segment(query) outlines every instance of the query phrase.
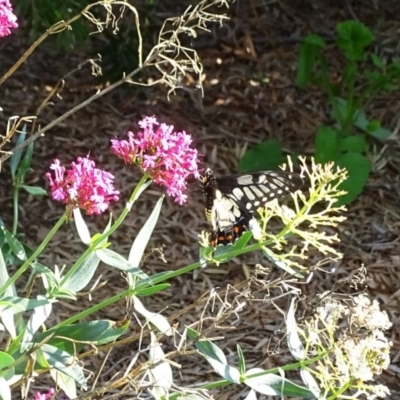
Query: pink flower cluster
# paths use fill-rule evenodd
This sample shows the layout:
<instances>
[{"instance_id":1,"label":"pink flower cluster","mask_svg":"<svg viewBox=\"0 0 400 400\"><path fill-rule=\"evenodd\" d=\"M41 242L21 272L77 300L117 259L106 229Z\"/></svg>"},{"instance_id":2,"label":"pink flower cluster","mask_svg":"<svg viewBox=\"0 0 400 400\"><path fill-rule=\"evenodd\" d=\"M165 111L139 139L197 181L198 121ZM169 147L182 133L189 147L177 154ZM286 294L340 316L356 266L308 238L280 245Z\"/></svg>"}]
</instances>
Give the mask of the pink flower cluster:
<instances>
[{"instance_id":1,"label":"pink flower cluster","mask_svg":"<svg viewBox=\"0 0 400 400\"><path fill-rule=\"evenodd\" d=\"M50 400L54 394L55 392L53 388L51 388L48 392L47 394L43 394L39 392L36 392L34 400Z\"/></svg>"},{"instance_id":2,"label":"pink flower cluster","mask_svg":"<svg viewBox=\"0 0 400 400\"><path fill-rule=\"evenodd\" d=\"M187 180L190 175L194 175L198 179L199 173L197 165L198 161L198 155L197 150L190 148L192 141L191 136L184 132L174 132L174 127L163 123L159 124L155 117L146 117L138 123L142 130L135 135L131 132L127 132L128 140L121 140L115 139L111 141L111 146L112 152L122 159L128 164L132 164L136 163L140 168L152 178L155 183L166 187L168 195L174 197L176 201L182 204L187 200L187 195L183 193L187 188Z\"/></svg>"},{"instance_id":3,"label":"pink flower cluster","mask_svg":"<svg viewBox=\"0 0 400 400\"><path fill-rule=\"evenodd\" d=\"M11 5L9 1L10 0L0 0L0 37L2 37L7 36L11 34L10 28L16 28L18 27L17 20L16 16L13 14Z\"/></svg>"},{"instance_id":4,"label":"pink flower cluster","mask_svg":"<svg viewBox=\"0 0 400 400\"><path fill-rule=\"evenodd\" d=\"M108 172L95 168L95 162L88 158L83 158L79 157L76 163L72 162L71 167L66 174L66 168L61 166L60 162L57 158L49 168L54 171L54 178L51 173L45 174L49 181L53 199L60 201L72 207L78 207L84 209L88 215L100 214L107 209L111 201L117 201L119 198L119 191L115 190L113 184L114 176Z\"/></svg>"}]
</instances>

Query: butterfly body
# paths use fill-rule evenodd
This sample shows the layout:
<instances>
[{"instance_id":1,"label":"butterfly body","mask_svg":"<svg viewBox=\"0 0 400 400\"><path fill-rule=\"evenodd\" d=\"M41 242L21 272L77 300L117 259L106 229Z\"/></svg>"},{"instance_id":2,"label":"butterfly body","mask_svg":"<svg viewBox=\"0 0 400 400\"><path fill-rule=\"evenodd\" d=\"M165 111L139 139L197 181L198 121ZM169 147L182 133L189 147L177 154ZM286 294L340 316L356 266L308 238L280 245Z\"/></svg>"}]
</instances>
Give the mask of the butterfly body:
<instances>
[{"instance_id":1,"label":"butterfly body","mask_svg":"<svg viewBox=\"0 0 400 400\"><path fill-rule=\"evenodd\" d=\"M217 178L211 169L207 169L201 180L205 201L205 212L207 220L211 222L213 230L210 240L210 246L233 244L246 230L252 230L253 236L257 239L261 238L261 229L253 215L256 210L274 199L279 199L298 189L302 184L302 178L295 173L282 171L263 171Z\"/></svg>"}]
</instances>

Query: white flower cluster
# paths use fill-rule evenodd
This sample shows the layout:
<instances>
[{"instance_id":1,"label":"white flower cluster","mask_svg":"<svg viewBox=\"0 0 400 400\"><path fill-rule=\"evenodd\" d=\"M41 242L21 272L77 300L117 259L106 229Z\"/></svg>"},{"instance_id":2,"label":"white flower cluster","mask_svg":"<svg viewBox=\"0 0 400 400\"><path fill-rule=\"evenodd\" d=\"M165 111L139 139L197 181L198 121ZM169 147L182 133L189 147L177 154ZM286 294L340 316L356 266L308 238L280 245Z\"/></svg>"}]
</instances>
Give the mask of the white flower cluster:
<instances>
[{"instance_id":1,"label":"white flower cluster","mask_svg":"<svg viewBox=\"0 0 400 400\"><path fill-rule=\"evenodd\" d=\"M318 360L314 370L315 375L320 381L323 388L329 392L335 387L338 393L345 389L352 392L352 398L365 397L370 400L380 397L387 397L390 393L388 387L381 385L368 385L364 382L372 381L388 367L390 362L390 348L392 344L384 335L384 331L389 329L392 325L386 312L380 310L377 300L371 301L364 295L359 295L350 302L339 301L331 298L324 300L323 305L316 309L316 314L312 320L307 322L306 326L302 332L308 343L309 354L326 354Z\"/></svg>"}]
</instances>

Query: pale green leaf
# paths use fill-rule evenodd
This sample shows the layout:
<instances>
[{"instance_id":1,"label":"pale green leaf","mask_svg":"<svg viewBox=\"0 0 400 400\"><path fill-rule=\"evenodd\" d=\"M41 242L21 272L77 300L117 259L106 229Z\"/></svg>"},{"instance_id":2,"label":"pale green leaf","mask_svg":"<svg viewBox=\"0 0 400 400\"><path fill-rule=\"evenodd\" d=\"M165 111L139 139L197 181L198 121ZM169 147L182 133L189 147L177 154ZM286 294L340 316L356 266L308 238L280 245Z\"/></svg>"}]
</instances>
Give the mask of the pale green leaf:
<instances>
[{"instance_id":1,"label":"pale green leaf","mask_svg":"<svg viewBox=\"0 0 400 400\"><path fill-rule=\"evenodd\" d=\"M149 368L148 374L149 380L152 385L152 389L150 389L151 392L156 399L160 399L164 396L167 396L170 389L173 383L173 376L171 367L169 363L164 361L165 359L165 355L163 351L159 342L157 342L156 335L152 332L150 332L151 342L149 354L149 359L153 366Z\"/></svg>"},{"instance_id":2,"label":"pale green leaf","mask_svg":"<svg viewBox=\"0 0 400 400\"><path fill-rule=\"evenodd\" d=\"M136 296L132 296L133 304L135 310L144 317L162 333L168 336L172 336L172 329L167 319L159 313L155 313L147 310Z\"/></svg>"}]
</instances>

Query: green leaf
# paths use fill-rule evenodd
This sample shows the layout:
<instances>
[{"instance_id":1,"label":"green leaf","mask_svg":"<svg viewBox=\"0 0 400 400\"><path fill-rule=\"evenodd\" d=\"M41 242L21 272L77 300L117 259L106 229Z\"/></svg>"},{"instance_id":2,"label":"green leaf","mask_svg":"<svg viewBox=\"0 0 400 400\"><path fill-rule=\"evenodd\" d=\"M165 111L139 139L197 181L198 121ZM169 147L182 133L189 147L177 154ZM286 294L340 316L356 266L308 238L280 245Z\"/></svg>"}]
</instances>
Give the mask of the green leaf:
<instances>
[{"instance_id":1,"label":"green leaf","mask_svg":"<svg viewBox=\"0 0 400 400\"><path fill-rule=\"evenodd\" d=\"M42 278L43 284L46 290L47 290L51 287L58 285L59 282L56 277L52 270L46 266L36 261L32 262L32 267L34 271L34 273L40 274Z\"/></svg>"},{"instance_id":2,"label":"green leaf","mask_svg":"<svg viewBox=\"0 0 400 400\"><path fill-rule=\"evenodd\" d=\"M251 171L262 170L276 169L287 160L283 153L280 143L275 139L269 139L246 151L246 152L240 160L238 167L240 171L247 172Z\"/></svg>"},{"instance_id":3,"label":"green leaf","mask_svg":"<svg viewBox=\"0 0 400 400\"><path fill-rule=\"evenodd\" d=\"M326 45L325 41L318 35L312 34L306 36L301 44L297 68L296 85L302 89L305 89L310 82L314 66L319 55L321 51Z\"/></svg>"},{"instance_id":4,"label":"green leaf","mask_svg":"<svg viewBox=\"0 0 400 400\"><path fill-rule=\"evenodd\" d=\"M323 398L321 394L321 389L320 389L318 384L313 375L308 369L301 368L300 370L300 374L303 381L307 388L312 392L316 399L320 399Z\"/></svg>"},{"instance_id":5,"label":"green leaf","mask_svg":"<svg viewBox=\"0 0 400 400\"><path fill-rule=\"evenodd\" d=\"M130 323L129 319L121 321L122 323L109 320L100 320L53 328L35 335L35 341L41 343L48 335L53 335L53 336L48 343L70 354L74 354L85 346L89 342L95 345L103 345L114 341L124 333L129 327Z\"/></svg>"},{"instance_id":6,"label":"green leaf","mask_svg":"<svg viewBox=\"0 0 400 400\"><path fill-rule=\"evenodd\" d=\"M336 30L337 34L336 41L337 46L342 50L348 59L357 61L364 60L366 55L365 48L374 41L374 36L370 30L365 25L358 21L343 21L337 25Z\"/></svg>"},{"instance_id":7,"label":"green leaf","mask_svg":"<svg viewBox=\"0 0 400 400\"><path fill-rule=\"evenodd\" d=\"M335 160L339 153L339 138L340 136L338 131L330 127L324 126L319 126L316 136L316 142L315 159L316 163L320 163L323 164L329 161Z\"/></svg>"},{"instance_id":8,"label":"green leaf","mask_svg":"<svg viewBox=\"0 0 400 400\"><path fill-rule=\"evenodd\" d=\"M139 268L141 260L148 242L150 238L156 224L158 220L161 209L164 196L162 196L158 201L150 216L138 234L136 238L131 247L128 259L130 264L135 268Z\"/></svg>"},{"instance_id":9,"label":"green leaf","mask_svg":"<svg viewBox=\"0 0 400 400\"><path fill-rule=\"evenodd\" d=\"M33 142L31 142L26 149L24 156L20 164L18 171L18 177L22 180L23 180L25 175L31 168L31 162L33 151Z\"/></svg>"},{"instance_id":10,"label":"green leaf","mask_svg":"<svg viewBox=\"0 0 400 400\"><path fill-rule=\"evenodd\" d=\"M134 307L137 313L141 314L147 321L153 325L162 333L168 336L172 336L172 329L167 319L159 313L152 312L146 309L141 302L136 296L133 296L132 299Z\"/></svg>"},{"instance_id":11,"label":"green leaf","mask_svg":"<svg viewBox=\"0 0 400 400\"><path fill-rule=\"evenodd\" d=\"M243 352L239 344L237 344L237 351L238 357L239 371L241 376L243 376L245 374L246 370L246 364Z\"/></svg>"},{"instance_id":12,"label":"green leaf","mask_svg":"<svg viewBox=\"0 0 400 400\"><path fill-rule=\"evenodd\" d=\"M152 365L148 371L149 382L152 387L150 391L153 395L155 399L160 399L164 396L168 397L168 393L173 383L173 376L172 369L169 363L165 361L165 355L163 351L159 342L157 341L156 336L153 332L150 333L151 341L149 355L149 360Z\"/></svg>"},{"instance_id":13,"label":"green leaf","mask_svg":"<svg viewBox=\"0 0 400 400\"><path fill-rule=\"evenodd\" d=\"M8 245L9 245L11 250L16 257L21 260L24 261L27 259L24 247L21 242L18 241L15 236L14 236L6 229L2 226L0 228L3 232L7 241Z\"/></svg>"},{"instance_id":14,"label":"green leaf","mask_svg":"<svg viewBox=\"0 0 400 400\"><path fill-rule=\"evenodd\" d=\"M366 130L369 132L373 132L380 128L381 124L379 120L372 120L370 121L369 121L366 127Z\"/></svg>"},{"instance_id":15,"label":"green leaf","mask_svg":"<svg viewBox=\"0 0 400 400\"><path fill-rule=\"evenodd\" d=\"M49 303L35 308L32 313L26 327L21 343L21 351L23 352L27 350L31 347L33 340L34 335L42 325L47 320L51 313L52 309L52 305L53 304ZM38 296L38 299L46 300L45 296Z\"/></svg>"},{"instance_id":16,"label":"green leaf","mask_svg":"<svg viewBox=\"0 0 400 400\"><path fill-rule=\"evenodd\" d=\"M67 396L68 399L76 399L77 397L76 388L76 384L74 380L61 372L51 368L50 373L54 382L57 382L57 384L64 392Z\"/></svg>"},{"instance_id":17,"label":"green leaf","mask_svg":"<svg viewBox=\"0 0 400 400\"><path fill-rule=\"evenodd\" d=\"M32 186L22 185L22 187L25 191L34 196L47 196L47 191L42 188L38 186Z\"/></svg>"},{"instance_id":18,"label":"green leaf","mask_svg":"<svg viewBox=\"0 0 400 400\"><path fill-rule=\"evenodd\" d=\"M76 293L83 289L91 280L100 262L100 259L96 253L91 253L84 261L81 265L71 276L64 284L62 288Z\"/></svg>"},{"instance_id":19,"label":"green leaf","mask_svg":"<svg viewBox=\"0 0 400 400\"><path fill-rule=\"evenodd\" d=\"M1 248L0 249L0 288L8 281L9 277L8 271L4 259ZM9 286L8 286L4 294L6 296L16 296L15 285L13 284Z\"/></svg>"},{"instance_id":20,"label":"green leaf","mask_svg":"<svg viewBox=\"0 0 400 400\"><path fill-rule=\"evenodd\" d=\"M48 299L31 299L16 297L10 297L9 296L0 298L0 314L5 311L9 311L13 314L16 314L42 306L49 304L54 302L54 300Z\"/></svg>"},{"instance_id":21,"label":"green leaf","mask_svg":"<svg viewBox=\"0 0 400 400\"><path fill-rule=\"evenodd\" d=\"M139 297L144 297L149 296L164 290L170 287L171 285L167 283L162 283L164 284L159 284L154 286L143 289L137 291L136 294Z\"/></svg>"},{"instance_id":22,"label":"green leaf","mask_svg":"<svg viewBox=\"0 0 400 400\"><path fill-rule=\"evenodd\" d=\"M74 357L66 352L48 344L44 344L40 349L43 353L47 361L52 367L73 379L79 385L85 390L87 390L87 382L83 372L82 368Z\"/></svg>"},{"instance_id":23,"label":"green leaf","mask_svg":"<svg viewBox=\"0 0 400 400\"><path fill-rule=\"evenodd\" d=\"M91 235L88 227L85 221L79 208L75 208L74 210L73 208L73 214L75 226L77 230L79 237L82 242L83 243L88 246L91 242Z\"/></svg>"},{"instance_id":24,"label":"green leaf","mask_svg":"<svg viewBox=\"0 0 400 400\"><path fill-rule=\"evenodd\" d=\"M186 334L189 339L195 341L193 340L197 340L199 336L198 335L197 331L192 328L188 327L186 327Z\"/></svg>"},{"instance_id":25,"label":"green leaf","mask_svg":"<svg viewBox=\"0 0 400 400\"><path fill-rule=\"evenodd\" d=\"M295 317L295 307L296 303L294 297L291 301L290 307L286 316L287 336L288 348L294 358L298 360L302 360L306 356L306 352L302 343L298 332L297 325Z\"/></svg>"},{"instance_id":26,"label":"green leaf","mask_svg":"<svg viewBox=\"0 0 400 400\"><path fill-rule=\"evenodd\" d=\"M131 273L143 279L147 279L150 277L140 269L135 267L131 264L125 258L114 251L109 249L100 249L95 251L99 257L101 261L107 265L118 269L127 272Z\"/></svg>"},{"instance_id":27,"label":"green leaf","mask_svg":"<svg viewBox=\"0 0 400 400\"><path fill-rule=\"evenodd\" d=\"M210 341L205 339L202 339L194 343L197 350L205 356L207 360L213 368L220 376L232 383L240 383L240 375L239 371L235 368L229 365L227 360L223 352L220 348Z\"/></svg>"},{"instance_id":28,"label":"green leaf","mask_svg":"<svg viewBox=\"0 0 400 400\"><path fill-rule=\"evenodd\" d=\"M349 153L341 155L337 160L339 166L348 170L348 179L340 185L339 189L347 191L346 195L341 196L335 204L337 206L347 204L354 200L362 191L366 182L368 180L371 169L371 163L366 157L358 153Z\"/></svg>"},{"instance_id":29,"label":"green leaf","mask_svg":"<svg viewBox=\"0 0 400 400\"><path fill-rule=\"evenodd\" d=\"M6 379L7 380L11 379L14 375L14 367L10 368L7 367L11 366L15 363L15 359L13 357L6 353L2 351L0 351L0 376Z\"/></svg>"},{"instance_id":30,"label":"green leaf","mask_svg":"<svg viewBox=\"0 0 400 400\"><path fill-rule=\"evenodd\" d=\"M348 136L341 139L340 138L339 147L341 152L358 153L362 153L366 151L367 149L367 144L366 140L364 136L360 135L354 136L355 135L351 136Z\"/></svg>"},{"instance_id":31,"label":"green leaf","mask_svg":"<svg viewBox=\"0 0 400 400\"><path fill-rule=\"evenodd\" d=\"M22 149L13 153L10 164L11 168L11 173L13 180L14 181L16 177L16 172L18 167L24 150ZM21 145L25 140L26 136L26 124L24 124L22 131L18 138L16 145L17 146Z\"/></svg>"},{"instance_id":32,"label":"green leaf","mask_svg":"<svg viewBox=\"0 0 400 400\"><path fill-rule=\"evenodd\" d=\"M309 390L298 385L297 385L285 378L274 374L269 373L259 368L254 368L246 372L246 377L243 382L245 384L257 392L266 395L275 396L279 396L282 398L291 397L295 397L309 399L313 399L314 397L313 393Z\"/></svg>"},{"instance_id":33,"label":"green leaf","mask_svg":"<svg viewBox=\"0 0 400 400\"><path fill-rule=\"evenodd\" d=\"M353 87L358 77L359 73L357 66L355 63L349 63L349 64L345 66L343 73L343 81L345 82L347 87Z\"/></svg>"},{"instance_id":34,"label":"green leaf","mask_svg":"<svg viewBox=\"0 0 400 400\"><path fill-rule=\"evenodd\" d=\"M380 69L384 69L386 66L385 62L376 54L375 53L371 53L370 55L372 62L374 66Z\"/></svg>"},{"instance_id":35,"label":"green leaf","mask_svg":"<svg viewBox=\"0 0 400 400\"><path fill-rule=\"evenodd\" d=\"M368 120L364 111L358 110L355 122L354 124L360 129L377 139L383 141L389 138L392 134L392 132L386 129L381 127L380 121L376 120L370 121Z\"/></svg>"}]
</instances>

